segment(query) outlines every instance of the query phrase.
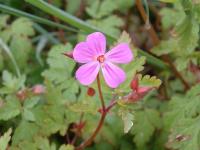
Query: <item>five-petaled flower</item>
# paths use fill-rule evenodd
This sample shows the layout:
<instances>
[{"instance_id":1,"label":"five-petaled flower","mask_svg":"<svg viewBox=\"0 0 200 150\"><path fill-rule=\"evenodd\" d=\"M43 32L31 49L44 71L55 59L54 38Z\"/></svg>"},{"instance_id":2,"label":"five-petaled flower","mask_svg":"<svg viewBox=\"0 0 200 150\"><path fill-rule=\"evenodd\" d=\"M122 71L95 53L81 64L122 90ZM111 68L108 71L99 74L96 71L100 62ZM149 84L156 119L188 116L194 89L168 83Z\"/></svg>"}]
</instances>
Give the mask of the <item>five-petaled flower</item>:
<instances>
[{"instance_id":1,"label":"five-petaled flower","mask_svg":"<svg viewBox=\"0 0 200 150\"><path fill-rule=\"evenodd\" d=\"M96 32L87 36L87 38L85 42L81 42L76 45L73 51L73 56L74 60L80 63L83 63L76 72L76 77L79 82L84 85L88 85L92 83L96 78L100 69L101 69L103 75L106 83L107 83L109 87L114 88L118 87L126 78L126 76L123 70L114 64L125 64L129 63L133 59L133 55L127 43L121 43L116 46L110 50L111 51L106 52L106 40L105 36L101 33L100 32Z\"/></svg>"}]
</instances>

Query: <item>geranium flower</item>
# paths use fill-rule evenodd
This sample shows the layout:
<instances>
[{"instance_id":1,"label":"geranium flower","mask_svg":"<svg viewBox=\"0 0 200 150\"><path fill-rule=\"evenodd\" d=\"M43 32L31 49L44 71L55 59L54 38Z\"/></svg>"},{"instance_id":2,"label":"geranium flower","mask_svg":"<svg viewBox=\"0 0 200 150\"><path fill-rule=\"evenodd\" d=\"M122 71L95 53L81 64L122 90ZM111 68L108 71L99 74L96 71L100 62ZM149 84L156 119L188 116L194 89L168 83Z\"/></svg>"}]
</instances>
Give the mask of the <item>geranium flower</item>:
<instances>
[{"instance_id":1,"label":"geranium flower","mask_svg":"<svg viewBox=\"0 0 200 150\"><path fill-rule=\"evenodd\" d=\"M83 63L76 72L76 77L79 82L84 85L90 85L96 78L100 69L101 69L102 73L104 77L105 81L109 87L114 88L115 88L125 80L126 76L123 70L114 64L124 64L128 63L133 59L133 55L127 43L121 43L116 46L106 53L106 40L105 36L101 33L100 32L96 32L87 36L87 38L85 42L81 42L76 45L73 51L73 56L74 60L80 63Z\"/></svg>"}]
</instances>

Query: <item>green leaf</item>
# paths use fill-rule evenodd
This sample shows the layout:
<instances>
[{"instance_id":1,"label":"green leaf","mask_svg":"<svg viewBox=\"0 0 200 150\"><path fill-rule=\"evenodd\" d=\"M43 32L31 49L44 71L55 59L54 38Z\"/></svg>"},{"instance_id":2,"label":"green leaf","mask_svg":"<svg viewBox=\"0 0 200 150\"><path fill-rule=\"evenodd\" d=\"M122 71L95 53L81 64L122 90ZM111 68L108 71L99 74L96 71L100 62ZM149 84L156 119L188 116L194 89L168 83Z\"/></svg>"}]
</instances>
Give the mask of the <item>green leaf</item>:
<instances>
[{"instance_id":1,"label":"green leaf","mask_svg":"<svg viewBox=\"0 0 200 150\"><path fill-rule=\"evenodd\" d=\"M37 148L36 144L25 140L19 143L18 143L17 147L16 145L10 147L10 150L36 150Z\"/></svg>"},{"instance_id":2,"label":"green leaf","mask_svg":"<svg viewBox=\"0 0 200 150\"><path fill-rule=\"evenodd\" d=\"M111 15L107 17L100 20L88 20L88 22L94 25L100 29L104 32L109 34L111 35L118 36L120 33L119 27L123 26L124 23L123 20L115 15Z\"/></svg>"},{"instance_id":3,"label":"green leaf","mask_svg":"<svg viewBox=\"0 0 200 150\"><path fill-rule=\"evenodd\" d=\"M184 11L179 9L180 8L172 8L174 9L165 7L161 9L160 13L162 17L161 19L162 27L165 29L170 29L170 27L174 27L177 23L177 20L179 20L185 17L185 15Z\"/></svg>"},{"instance_id":4,"label":"green leaf","mask_svg":"<svg viewBox=\"0 0 200 150\"><path fill-rule=\"evenodd\" d=\"M161 84L161 80L156 77L157 76L153 76L151 77L150 75L146 75L141 78L139 76L140 80L141 81L139 81L141 86L145 86L154 87L158 88Z\"/></svg>"},{"instance_id":5,"label":"green leaf","mask_svg":"<svg viewBox=\"0 0 200 150\"><path fill-rule=\"evenodd\" d=\"M169 3L174 3L178 0L160 0L158 1Z\"/></svg>"},{"instance_id":6,"label":"green leaf","mask_svg":"<svg viewBox=\"0 0 200 150\"><path fill-rule=\"evenodd\" d=\"M144 109L146 110L136 111L135 114L135 122L133 130L132 128L132 132L135 136L134 137L134 141L136 144L138 148L144 147L146 143L150 140L151 136L153 135L155 130L160 127L161 120L160 119L159 113L156 110L152 109Z\"/></svg>"},{"instance_id":7,"label":"green leaf","mask_svg":"<svg viewBox=\"0 0 200 150\"><path fill-rule=\"evenodd\" d=\"M111 12L117 8L116 3L112 3L114 2L111 0L105 0L101 2L98 0L94 2L94 4L93 2L91 6L86 8L87 13L93 18L99 19L110 14Z\"/></svg>"},{"instance_id":8,"label":"green leaf","mask_svg":"<svg viewBox=\"0 0 200 150\"><path fill-rule=\"evenodd\" d=\"M10 145L14 148L17 146L15 145L22 145L20 144L24 145L23 143L24 142L26 142L26 144L25 145L27 145L27 142L28 142L28 143L33 141L34 136L36 136L39 129L39 125L38 127L36 124L28 122L29 121L22 120L24 121L21 121L19 125L17 127L12 138L12 145ZM33 147L33 145L28 146L32 149L37 146L35 145L35 143ZM22 146L18 146L20 147ZM25 146L23 146L25 147L27 147Z\"/></svg>"},{"instance_id":9,"label":"green leaf","mask_svg":"<svg viewBox=\"0 0 200 150\"><path fill-rule=\"evenodd\" d=\"M8 146L8 144L11 138L12 129L11 128L5 133L4 134L4 135L0 137L0 149L2 150L6 150Z\"/></svg>"},{"instance_id":10,"label":"green leaf","mask_svg":"<svg viewBox=\"0 0 200 150\"><path fill-rule=\"evenodd\" d=\"M76 14L80 7L79 7L81 4L81 0L78 0L74 1L70 1L70 3L67 3L67 4L66 8L67 6L66 10L71 14ZM95 2L96 2L96 1L95 0ZM77 6L78 6L78 7L77 8Z\"/></svg>"},{"instance_id":11,"label":"green leaf","mask_svg":"<svg viewBox=\"0 0 200 150\"><path fill-rule=\"evenodd\" d=\"M18 18L20 19L16 19L12 24L11 27L13 34L17 35L28 36L33 36L35 33L32 26L32 22L28 19L26 18Z\"/></svg>"},{"instance_id":12,"label":"green leaf","mask_svg":"<svg viewBox=\"0 0 200 150\"><path fill-rule=\"evenodd\" d=\"M36 144L38 149L41 150L56 150L56 144L52 142L50 143L49 139L44 137L38 136L34 138L34 140Z\"/></svg>"},{"instance_id":13,"label":"green leaf","mask_svg":"<svg viewBox=\"0 0 200 150\"><path fill-rule=\"evenodd\" d=\"M90 98L89 96L84 96L84 99L82 99L79 101L75 103L70 105L69 108L70 110L74 112L77 112L82 113L80 112L89 113L96 114L98 112L99 104L98 106L96 102L95 104L94 98Z\"/></svg>"},{"instance_id":14,"label":"green leaf","mask_svg":"<svg viewBox=\"0 0 200 150\"><path fill-rule=\"evenodd\" d=\"M35 121L35 117L32 111L29 110L25 108L23 114L24 119L28 121Z\"/></svg>"},{"instance_id":15,"label":"green leaf","mask_svg":"<svg viewBox=\"0 0 200 150\"><path fill-rule=\"evenodd\" d=\"M199 96L199 92L200 86L198 85L196 85L189 90L186 95L182 96L176 96L172 97L172 98L169 103L168 110L165 114L165 125L168 127L172 126L173 127L176 123L177 120L180 119L187 117L191 117L196 116L196 114L200 113L199 108L200 110Z\"/></svg>"},{"instance_id":16,"label":"green leaf","mask_svg":"<svg viewBox=\"0 0 200 150\"><path fill-rule=\"evenodd\" d=\"M50 67L50 69L46 70L41 74L46 77L48 80L53 81L56 83L62 83L64 81L69 79L70 76L71 78L71 73L73 70L75 66L75 62L72 60L63 55L64 52L71 51L72 47L70 44L65 45L67 46L63 45L57 45L53 47L52 48L48 54L47 64L48 63Z\"/></svg>"},{"instance_id":17,"label":"green leaf","mask_svg":"<svg viewBox=\"0 0 200 150\"><path fill-rule=\"evenodd\" d=\"M8 15L0 15L0 30L1 30L7 26L7 22L10 16Z\"/></svg>"},{"instance_id":18,"label":"green leaf","mask_svg":"<svg viewBox=\"0 0 200 150\"><path fill-rule=\"evenodd\" d=\"M124 125L124 133L128 133L129 131L132 127L133 126L134 116L133 112L128 111L130 110L124 109L120 109L119 112L119 114L122 118Z\"/></svg>"},{"instance_id":19,"label":"green leaf","mask_svg":"<svg viewBox=\"0 0 200 150\"><path fill-rule=\"evenodd\" d=\"M160 44L156 46L150 51L152 52L156 55L159 56L166 55L164 54L169 54L173 52L177 52L179 51L180 53L177 41L172 39L171 39L164 41L164 40L159 43Z\"/></svg>"},{"instance_id":20,"label":"green leaf","mask_svg":"<svg viewBox=\"0 0 200 150\"><path fill-rule=\"evenodd\" d=\"M65 107L63 105L59 105L57 104L55 105L49 105L39 106L33 109L32 111L34 115L35 119L35 122L40 129L40 133L45 136L51 136L49 135L54 134L60 131L60 132L64 130L62 129L66 130L68 123L66 122L65 115ZM48 124L48 129L47 127Z\"/></svg>"},{"instance_id":21,"label":"green leaf","mask_svg":"<svg viewBox=\"0 0 200 150\"><path fill-rule=\"evenodd\" d=\"M100 2L101 1L97 0L93 2L93 4L92 2L90 6L86 8L86 10L87 14L91 16L92 18L96 18L100 17L96 15L98 12L99 7L100 3Z\"/></svg>"},{"instance_id":22,"label":"green leaf","mask_svg":"<svg viewBox=\"0 0 200 150\"><path fill-rule=\"evenodd\" d=\"M9 97L6 103L5 101L5 105L4 103L3 106L0 107L0 120L8 120L13 118L20 114L21 110L21 106L19 101L13 97Z\"/></svg>"},{"instance_id":23,"label":"green leaf","mask_svg":"<svg viewBox=\"0 0 200 150\"><path fill-rule=\"evenodd\" d=\"M199 150L199 146L200 144L199 139L200 129L199 127L200 119L198 116L197 118L191 119L178 120L178 124L177 122L176 126L172 127L172 131L169 137L167 144L166 143L167 148L181 150Z\"/></svg>"},{"instance_id":24,"label":"green leaf","mask_svg":"<svg viewBox=\"0 0 200 150\"><path fill-rule=\"evenodd\" d=\"M10 48L19 66L19 67L24 69L28 64L27 63L30 57L30 52L31 52L33 48L31 40L25 36L15 35L12 39L10 44ZM20 32L19 30L18 32Z\"/></svg>"},{"instance_id":25,"label":"green leaf","mask_svg":"<svg viewBox=\"0 0 200 150\"><path fill-rule=\"evenodd\" d=\"M32 97L30 98L26 100L25 99L24 106L24 107L29 109L32 108L39 102L40 98L38 97Z\"/></svg>"},{"instance_id":26,"label":"green leaf","mask_svg":"<svg viewBox=\"0 0 200 150\"><path fill-rule=\"evenodd\" d=\"M190 52L190 53L194 51L194 50L198 44L199 36L199 25L197 21L190 15L188 15L178 24L177 25L175 31L176 29L176 31L177 36L174 38L178 40L178 44L181 50L184 51ZM191 38L188 38L189 37Z\"/></svg>"},{"instance_id":27,"label":"green leaf","mask_svg":"<svg viewBox=\"0 0 200 150\"><path fill-rule=\"evenodd\" d=\"M3 70L3 74L2 77L4 87L1 88L0 91L1 94L5 94L17 92L19 89L23 87L26 79L24 75L19 78L17 78L14 76L9 72L5 70L4 72Z\"/></svg>"},{"instance_id":28,"label":"green leaf","mask_svg":"<svg viewBox=\"0 0 200 150\"><path fill-rule=\"evenodd\" d=\"M60 145L62 146L58 149L61 150L74 150L74 146L69 144L67 145Z\"/></svg>"}]
</instances>

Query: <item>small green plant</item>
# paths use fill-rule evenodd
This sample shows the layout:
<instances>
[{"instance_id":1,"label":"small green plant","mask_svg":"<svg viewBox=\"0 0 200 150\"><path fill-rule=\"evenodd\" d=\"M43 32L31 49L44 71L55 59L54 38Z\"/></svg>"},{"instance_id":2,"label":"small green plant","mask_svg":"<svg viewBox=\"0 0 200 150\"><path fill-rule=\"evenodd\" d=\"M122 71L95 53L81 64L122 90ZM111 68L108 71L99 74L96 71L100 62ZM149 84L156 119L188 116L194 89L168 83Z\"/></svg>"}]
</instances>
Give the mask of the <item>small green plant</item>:
<instances>
[{"instance_id":1,"label":"small green plant","mask_svg":"<svg viewBox=\"0 0 200 150\"><path fill-rule=\"evenodd\" d=\"M199 48L200 4L199 0L159 0L155 1L139 0L76 0L72 1L58 0L21 0L17 2L13 0L0 1L0 70L1 74L0 93L0 150L100 150L104 149L109 150L192 150L199 150L200 146L199 134L200 136L200 111L200 65Z\"/></svg>"}]
</instances>

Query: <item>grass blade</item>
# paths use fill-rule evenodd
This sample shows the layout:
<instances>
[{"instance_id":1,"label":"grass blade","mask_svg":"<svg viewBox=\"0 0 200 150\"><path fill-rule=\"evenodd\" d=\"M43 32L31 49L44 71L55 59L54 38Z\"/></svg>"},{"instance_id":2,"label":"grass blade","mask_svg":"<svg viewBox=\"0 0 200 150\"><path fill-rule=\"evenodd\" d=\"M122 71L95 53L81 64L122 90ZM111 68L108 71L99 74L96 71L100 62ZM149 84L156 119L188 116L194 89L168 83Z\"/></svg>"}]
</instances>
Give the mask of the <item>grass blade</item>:
<instances>
[{"instance_id":1,"label":"grass blade","mask_svg":"<svg viewBox=\"0 0 200 150\"><path fill-rule=\"evenodd\" d=\"M30 14L16 9L2 4L0 4L0 10L9 14L15 15L16 16L25 17L30 19L36 22L50 26L55 27L57 27L63 29L67 31L76 32L80 32L79 30L69 27L68 27L65 25L60 24L46 19Z\"/></svg>"},{"instance_id":2,"label":"grass blade","mask_svg":"<svg viewBox=\"0 0 200 150\"><path fill-rule=\"evenodd\" d=\"M91 32L97 31L101 31L101 30L83 21L76 17L75 17L68 13L63 11L60 9L42 0L26 0L26 1L40 9L47 13L52 15L69 24L71 24L70 25L90 33ZM159 59L155 57L154 56L147 53L145 51L139 50L139 54L147 57L147 63L151 64L161 69L168 69L168 65L166 63ZM113 36L106 33L105 34L109 39L111 41L116 41L117 39L118 38L114 37Z\"/></svg>"},{"instance_id":3,"label":"grass blade","mask_svg":"<svg viewBox=\"0 0 200 150\"><path fill-rule=\"evenodd\" d=\"M20 70L14 57L12 53L6 43L5 44L1 38L0 39L0 45L2 48L10 58L10 59L14 66L18 77L22 77L21 76Z\"/></svg>"}]
</instances>

